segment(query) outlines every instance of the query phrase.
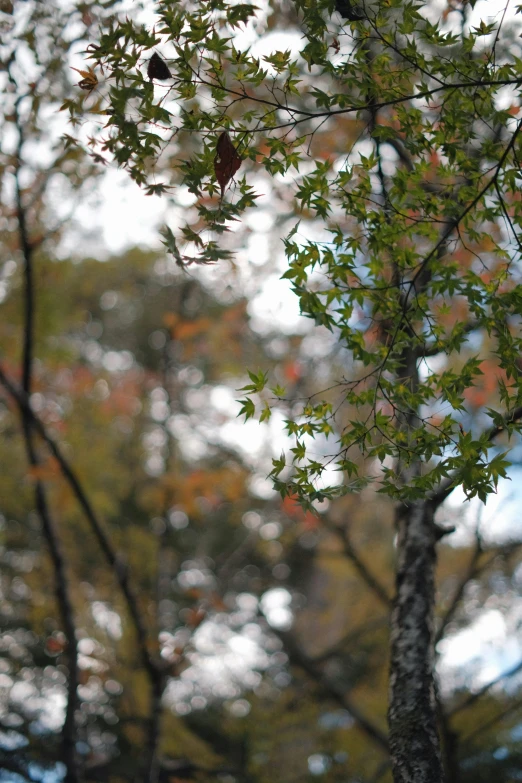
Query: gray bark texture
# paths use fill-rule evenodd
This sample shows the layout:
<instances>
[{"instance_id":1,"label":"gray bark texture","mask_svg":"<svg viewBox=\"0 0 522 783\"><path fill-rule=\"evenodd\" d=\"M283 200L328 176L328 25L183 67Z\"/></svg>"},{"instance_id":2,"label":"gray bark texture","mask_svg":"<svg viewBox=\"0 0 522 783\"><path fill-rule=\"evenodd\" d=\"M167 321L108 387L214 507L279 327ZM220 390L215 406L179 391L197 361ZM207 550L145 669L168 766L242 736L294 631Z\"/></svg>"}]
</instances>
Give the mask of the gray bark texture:
<instances>
[{"instance_id":1,"label":"gray bark texture","mask_svg":"<svg viewBox=\"0 0 522 783\"><path fill-rule=\"evenodd\" d=\"M388 713L390 750L394 783L444 783L444 775L437 729L434 677L433 623L437 529L434 524L432 505L426 501L418 501L402 509L398 522L396 595L391 618L390 691L390 704Z\"/></svg>"}]
</instances>

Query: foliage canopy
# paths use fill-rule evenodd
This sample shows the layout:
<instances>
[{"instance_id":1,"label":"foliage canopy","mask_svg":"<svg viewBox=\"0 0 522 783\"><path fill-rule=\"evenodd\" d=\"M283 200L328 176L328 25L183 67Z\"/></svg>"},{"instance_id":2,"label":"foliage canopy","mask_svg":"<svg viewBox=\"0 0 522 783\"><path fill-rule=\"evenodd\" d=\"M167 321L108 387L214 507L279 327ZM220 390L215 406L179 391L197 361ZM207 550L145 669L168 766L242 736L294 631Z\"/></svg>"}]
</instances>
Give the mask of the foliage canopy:
<instances>
[{"instance_id":1,"label":"foliage canopy","mask_svg":"<svg viewBox=\"0 0 522 783\"><path fill-rule=\"evenodd\" d=\"M357 454L380 463L380 488L393 497L414 501L446 482L462 485L467 496L485 499L505 474L507 462L492 443L492 433L516 429L520 404L519 375L521 293L518 266L520 211L519 132L517 92L521 77L515 22L506 20L506 8L491 19L477 19L472 3L451 6L441 15L429 5L385 1L365 4L359 20L349 22L330 0L290 3L303 41L298 56L289 49L259 56L236 44L236 32L271 10L237 2L159 3L153 28L118 18L89 49L88 60L107 75L93 110L110 115L90 140L95 158L115 159L147 193L167 192L180 181L198 198L195 219L165 233L165 245L180 264L214 262L230 256L230 247L220 239L245 212L255 207L254 175L264 170L302 217L284 240L288 266L285 275L299 299L301 312L332 332L349 357L350 371L327 396L309 401L286 425L296 441L289 473L287 457L274 462L273 477L280 491L313 501L362 487L368 479ZM465 396L480 383L485 357L494 357L498 367L498 398L478 432L465 429ZM310 439L321 441L329 438L328 459L345 478L338 482L321 481L325 460L309 456ZM221 180L217 163L224 138L237 162ZM147 77L159 49L168 66L159 83ZM257 373L248 395L262 393L267 382ZM90 99L66 103L74 120ZM341 420L346 405L359 411L357 419ZM272 387L272 396L285 399L284 388ZM255 406L245 400L244 414L253 415ZM261 417L270 416L270 395Z\"/></svg>"}]
</instances>

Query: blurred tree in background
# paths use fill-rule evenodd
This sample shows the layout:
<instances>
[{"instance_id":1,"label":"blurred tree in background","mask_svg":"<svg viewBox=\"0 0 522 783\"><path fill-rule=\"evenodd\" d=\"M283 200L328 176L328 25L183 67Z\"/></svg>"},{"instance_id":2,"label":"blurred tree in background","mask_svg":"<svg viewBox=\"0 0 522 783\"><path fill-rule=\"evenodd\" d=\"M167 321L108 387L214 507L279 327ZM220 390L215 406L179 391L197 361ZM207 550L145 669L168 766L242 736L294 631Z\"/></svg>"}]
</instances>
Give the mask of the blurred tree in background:
<instances>
[{"instance_id":1,"label":"blurred tree in background","mask_svg":"<svg viewBox=\"0 0 522 783\"><path fill-rule=\"evenodd\" d=\"M439 540L433 640L428 633L431 597L427 595L421 632L428 669L410 677L412 687L431 683L433 641L438 673L432 704L427 693L413 731L435 709L445 775L450 782L518 780L522 751L519 630L521 577L518 527L450 501L455 486L484 499L506 470L499 438L519 417L518 98L520 51L517 23L476 3L419 9L402 1L360 7L328 2L161 2L128 7L116 2L76 3L17 0L0 4L2 79L1 325L0 510L2 514L0 780L91 781L384 781L392 779L387 723L390 614L395 593L396 525L400 560L411 529L423 532L420 568L399 567L399 588L411 578L423 597ZM117 256L89 253L89 229L76 216L97 187L103 199L103 162L123 165L148 194L160 194L168 206L163 249L130 249ZM275 279L290 279L308 320L277 313ZM395 780L404 780L401 764L391 715ZM417 780L441 780L437 764L419 770ZM261 423L236 418L241 406L250 418L260 398ZM422 746L408 748L412 767L422 761ZM245 384L261 397L234 401ZM396 613L394 634L408 624ZM272 491L271 470L283 497Z\"/></svg>"}]
</instances>

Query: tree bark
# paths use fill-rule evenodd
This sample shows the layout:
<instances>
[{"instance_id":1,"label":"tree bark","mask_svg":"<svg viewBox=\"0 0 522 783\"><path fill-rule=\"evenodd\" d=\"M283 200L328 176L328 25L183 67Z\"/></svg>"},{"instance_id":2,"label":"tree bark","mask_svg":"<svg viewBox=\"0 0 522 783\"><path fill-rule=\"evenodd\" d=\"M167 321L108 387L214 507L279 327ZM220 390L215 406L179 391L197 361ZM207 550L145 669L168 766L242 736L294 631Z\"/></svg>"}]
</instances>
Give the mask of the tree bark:
<instances>
[{"instance_id":1,"label":"tree bark","mask_svg":"<svg viewBox=\"0 0 522 783\"><path fill-rule=\"evenodd\" d=\"M444 783L444 774L437 728L435 691L433 672L434 659L433 640L436 549L437 529L433 521L433 507L428 501L417 501L403 508L398 523L396 595L391 618L390 693L390 704L388 713L390 750L395 783Z\"/></svg>"}]
</instances>

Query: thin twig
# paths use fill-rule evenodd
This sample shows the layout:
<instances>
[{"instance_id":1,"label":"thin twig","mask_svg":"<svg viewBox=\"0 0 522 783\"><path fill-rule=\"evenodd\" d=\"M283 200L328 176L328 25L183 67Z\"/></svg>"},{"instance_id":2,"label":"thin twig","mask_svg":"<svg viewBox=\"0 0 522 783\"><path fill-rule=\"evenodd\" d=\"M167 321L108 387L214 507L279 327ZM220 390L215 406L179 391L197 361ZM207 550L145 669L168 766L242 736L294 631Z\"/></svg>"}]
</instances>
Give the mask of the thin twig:
<instances>
[{"instance_id":1,"label":"thin twig","mask_svg":"<svg viewBox=\"0 0 522 783\"><path fill-rule=\"evenodd\" d=\"M361 578L366 585L374 594L383 605L389 609L393 601L385 588L364 562L353 544L350 540L346 529L333 524L330 528L338 537L343 547L343 552L353 565Z\"/></svg>"},{"instance_id":2,"label":"thin twig","mask_svg":"<svg viewBox=\"0 0 522 783\"><path fill-rule=\"evenodd\" d=\"M477 543L465 573L456 589L450 605L441 620L440 625L435 637L435 646L443 637L447 626L455 614L462 599L467 586L471 580L475 577L479 570L479 562L483 552L482 548L481 541L477 539Z\"/></svg>"},{"instance_id":3,"label":"thin twig","mask_svg":"<svg viewBox=\"0 0 522 783\"><path fill-rule=\"evenodd\" d=\"M290 663L296 665L317 682L327 695L344 709L348 711L360 730L384 751L388 752L388 740L385 732L372 722L352 701L348 695L325 677L321 667L300 648L291 632L269 626L271 632L280 639L288 656Z\"/></svg>"},{"instance_id":4,"label":"thin twig","mask_svg":"<svg viewBox=\"0 0 522 783\"><path fill-rule=\"evenodd\" d=\"M360 639L373 631L381 629L388 626L389 622L389 617L382 617L371 621L352 630L347 633L337 642L325 651L315 656L311 660L317 665L326 661L333 657L360 640Z\"/></svg>"},{"instance_id":5,"label":"thin twig","mask_svg":"<svg viewBox=\"0 0 522 783\"><path fill-rule=\"evenodd\" d=\"M522 699L518 699L495 716L488 721L474 729L471 733L464 737L463 742L467 744L472 739L493 726L511 713L519 709L522 705Z\"/></svg>"},{"instance_id":6,"label":"thin twig","mask_svg":"<svg viewBox=\"0 0 522 783\"><path fill-rule=\"evenodd\" d=\"M450 717L463 710L467 709L488 692L492 688L504 680L512 677L522 671L522 660L511 669L503 673L477 691L466 698L463 702L452 709L448 714Z\"/></svg>"}]
</instances>

